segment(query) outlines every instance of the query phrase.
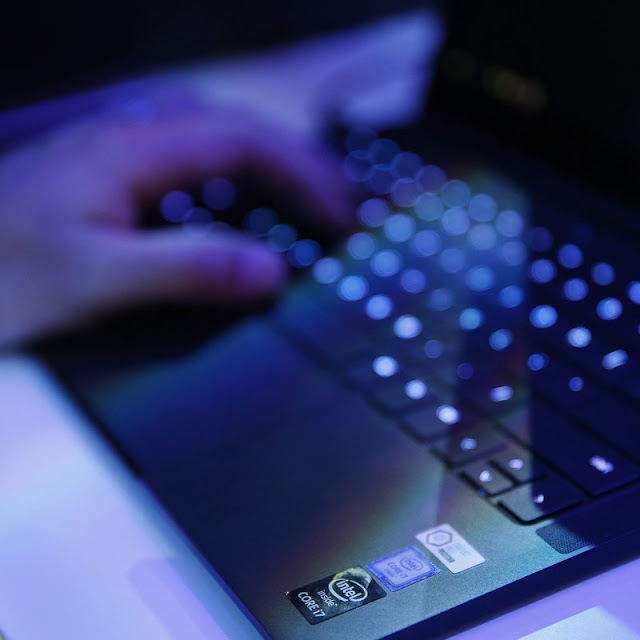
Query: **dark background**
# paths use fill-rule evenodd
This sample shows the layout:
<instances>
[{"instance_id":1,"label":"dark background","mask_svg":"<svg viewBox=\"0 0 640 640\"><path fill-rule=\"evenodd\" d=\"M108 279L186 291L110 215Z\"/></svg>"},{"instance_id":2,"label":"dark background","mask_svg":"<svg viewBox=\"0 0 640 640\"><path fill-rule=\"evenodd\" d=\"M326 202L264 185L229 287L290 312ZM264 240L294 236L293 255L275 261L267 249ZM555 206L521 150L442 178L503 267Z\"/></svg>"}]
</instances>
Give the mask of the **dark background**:
<instances>
[{"instance_id":1,"label":"dark background","mask_svg":"<svg viewBox=\"0 0 640 640\"><path fill-rule=\"evenodd\" d=\"M239 0L224 2L201 0L174 1L120 0L89 2L42 3L37 5L12 0L10 13L5 5L0 35L3 75L2 107L9 107L70 91L98 86L103 83L128 77L142 72L170 67L189 60L198 60L221 54L247 52L354 25L425 5L415 0L326 0L322 2Z\"/></svg>"},{"instance_id":2,"label":"dark background","mask_svg":"<svg viewBox=\"0 0 640 640\"><path fill-rule=\"evenodd\" d=\"M138 0L113 0L109 2L77 2L39 4L16 2L4 9L0 38L3 65L0 109L7 109L133 77L137 74L231 53L253 51L425 6L437 6L445 15L449 27L438 76L430 96L428 116L464 121L555 165L628 203L640 204L635 175L640 171L640 37L640 5L632 0L612 0L606 4L540 1L515 3L507 0L465 0L433 2L412 0L328 0L317 2L238 0L223 3L201 0L181 2ZM537 108L524 108L526 101L516 99L523 83L542 91L543 101ZM517 84L495 91L496 73L506 74Z\"/></svg>"}]
</instances>

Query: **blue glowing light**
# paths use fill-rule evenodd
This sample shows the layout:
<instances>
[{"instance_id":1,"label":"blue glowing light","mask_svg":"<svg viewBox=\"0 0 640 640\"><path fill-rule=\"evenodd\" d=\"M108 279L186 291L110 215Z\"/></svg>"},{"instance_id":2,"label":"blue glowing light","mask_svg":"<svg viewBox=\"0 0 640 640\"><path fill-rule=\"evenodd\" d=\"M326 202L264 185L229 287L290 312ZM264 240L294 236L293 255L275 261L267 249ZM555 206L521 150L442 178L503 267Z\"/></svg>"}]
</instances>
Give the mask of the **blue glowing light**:
<instances>
[{"instance_id":1,"label":"blue glowing light","mask_svg":"<svg viewBox=\"0 0 640 640\"><path fill-rule=\"evenodd\" d=\"M472 268L467 272L465 280L468 287L474 291L485 291L493 287L495 282L495 273L489 266L477 266Z\"/></svg>"},{"instance_id":2,"label":"blue glowing light","mask_svg":"<svg viewBox=\"0 0 640 640\"><path fill-rule=\"evenodd\" d=\"M449 273L456 273L462 270L465 264L465 255L462 249L454 247L443 250L439 257L439 262L442 269Z\"/></svg>"},{"instance_id":3,"label":"blue glowing light","mask_svg":"<svg viewBox=\"0 0 640 640\"><path fill-rule=\"evenodd\" d=\"M435 165L426 165L419 170L416 177L422 188L426 192L434 193L440 191L440 190L446 179L446 174L441 168Z\"/></svg>"},{"instance_id":4,"label":"blue glowing light","mask_svg":"<svg viewBox=\"0 0 640 640\"><path fill-rule=\"evenodd\" d=\"M281 223L275 225L268 231L267 236L268 243L274 248L279 251L287 251L293 244L296 240L297 236L297 231L293 226Z\"/></svg>"},{"instance_id":5,"label":"blue glowing light","mask_svg":"<svg viewBox=\"0 0 640 640\"><path fill-rule=\"evenodd\" d=\"M554 279L556 272L555 264L550 260L542 258L534 261L530 266L530 271L529 269L530 276L535 282L542 283L547 283Z\"/></svg>"},{"instance_id":6,"label":"blue glowing light","mask_svg":"<svg viewBox=\"0 0 640 640\"><path fill-rule=\"evenodd\" d=\"M490 393L490 397L493 402L505 402L513 397L513 389L509 386L502 386L491 389Z\"/></svg>"},{"instance_id":7,"label":"blue glowing light","mask_svg":"<svg viewBox=\"0 0 640 640\"><path fill-rule=\"evenodd\" d=\"M640 282L634 281L629 284L627 288L627 294L632 303L640 304Z\"/></svg>"},{"instance_id":8,"label":"blue glowing light","mask_svg":"<svg viewBox=\"0 0 640 640\"><path fill-rule=\"evenodd\" d=\"M527 364L530 370L535 371L539 371L546 367L549 361L549 357L545 353L539 352L540 353L535 353L529 356Z\"/></svg>"},{"instance_id":9,"label":"blue glowing light","mask_svg":"<svg viewBox=\"0 0 640 640\"><path fill-rule=\"evenodd\" d=\"M600 318L604 320L612 320L617 318L621 315L623 310L622 303L617 298L605 298L598 303L597 308L597 313Z\"/></svg>"},{"instance_id":10,"label":"blue glowing light","mask_svg":"<svg viewBox=\"0 0 640 640\"><path fill-rule=\"evenodd\" d=\"M581 278L573 278L566 281L563 286L563 293L566 299L572 301L579 301L585 298L588 293L588 284Z\"/></svg>"},{"instance_id":11,"label":"blue glowing light","mask_svg":"<svg viewBox=\"0 0 640 640\"><path fill-rule=\"evenodd\" d=\"M355 259L362 260L370 258L375 250L375 240L369 233L363 232L359 232L350 236L347 242L347 249L350 255Z\"/></svg>"},{"instance_id":12,"label":"blue glowing light","mask_svg":"<svg viewBox=\"0 0 640 640\"><path fill-rule=\"evenodd\" d=\"M421 191L419 187L413 179L405 177L398 179L393 185L390 193L392 201L398 206L403 207L409 207L414 205L421 193Z\"/></svg>"},{"instance_id":13,"label":"blue glowing light","mask_svg":"<svg viewBox=\"0 0 640 640\"><path fill-rule=\"evenodd\" d=\"M406 293L413 294L421 293L426 288L426 278L423 272L417 269L407 269L401 273L400 280L401 286Z\"/></svg>"},{"instance_id":14,"label":"blue glowing light","mask_svg":"<svg viewBox=\"0 0 640 640\"><path fill-rule=\"evenodd\" d=\"M438 407L436 414L439 419L444 423L450 425L457 423L460 419L460 414L458 410L454 407L450 405L445 404Z\"/></svg>"},{"instance_id":15,"label":"blue glowing light","mask_svg":"<svg viewBox=\"0 0 640 640\"><path fill-rule=\"evenodd\" d=\"M472 197L469 203L468 210L471 217L478 222L489 222L494 218L497 212L497 205L495 201L491 196L484 194L479 194Z\"/></svg>"},{"instance_id":16,"label":"blue glowing light","mask_svg":"<svg viewBox=\"0 0 640 640\"><path fill-rule=\"evenodd\" d=\"M581 249L577 246L573 244L565 244L558 251L558 262L564 267L568 269L573 269L578 267L582 264L583 256Z\"/></svg>"},{"instance_id":17,"label":"blue glowing light","mask_svg":"<svg viewBox=\"0 0 640 640\"><path fill-rule=\"evenodd\" d=\"M597 263L592 269L591 275L594 282L599 285L606 286L612 283L615 278L615 271L612 266L606 263Z\"/></svg>"},{"instance_id":18,"label":"blue glowing light","mask_svg":"<svg viewBox=\"0 0 640 640\"><path fill-rule=\"evenodd\" d=\"M398 213L387 218L384 223L384 232L387 238L393 242L405 242L411 238L415 231L415 223L412 217L406 214Z\"/></svg>"},{"instance_id":19,"label":"blue glowing light","mask_svg":"<svg viewBox=\"0 0 640 640\"><path fill-rule=\"evenodd\" d=\"M428 305L433 311L444 311L448 309L453 305L454 297L452 291L446 288L439 288L434 290L429 294Z\"/></svg>"},{"instance_id":20,"label":"blue glowing light","mask_svg":"<svg viewBox=\"0 0 640 640\"><path fill-rule=\"evenodd\" d=\"M403 178L415 178L422 167L422 159L416 154L412 152L399 152L393 159L392 164L393 168L397 175Z\"/></svg>"},{"instance_id":21,"label":"blue glowing light","mask_svg":"<svg viewBox=\"0 0 640 640\"><path fill-rule=\"evenodd\" d=\"M466 233L470 225L469 217L467 211L461 207L454 207L447 210L442 217L442 226L447 235L456 236Z\"/></svg>"},{"instance_id":22,"label":"blue glowing light","mask_svg":"<svg viewBox=\"0 0 640 640\"><path fill-rule=\"evenodd\" d=\"M501 329L494 332L490 335L489 340L490 345L493 349L497 351L501 351L505 349L511 345L513 341L513 333L508 329Z\"/></svg>"},{"instance_id":23,"label":"blue glowing light","mask_svg":"<svg viewBox=\"0 0 640 640\"><path fill-rule=\"evenodd\" d=\"M414 208L416 215L421 219L428 222L432 222L440 219L444 211L444 207L438 195L434 193L423 193L416 201Z\"/></svg>"},{"instance_id":24,"label":"blue glowing light","mask_svg":"<svg viewBox=\"0 0 640 640\"><path fill-rule=\"evenodd\" d=\"M556 309L549 305L540 305L531 310L529 317L531 324L537 328L548 328L552 326L556 323L558 316Z\"/></svg>"},{"instance_id":25,"label":"blue glowing light","mask_svg":"<svg viewBox=\"0 0 640 640\"><path fill-rule=\"evenodd\" d=\"M461 180L454 179L447 182L441 187L441 200L449 207L464 207L469 203L471 193L467 184Z\"/></svg>"},{"instance_id":26,"label":"blue glowing light","mask_svg":"<svg viewBox=\"0 0 640 640\"><path fill-rule=\"evenodd\" d=\"M570 379L568 383L569 389L574 392L580 392L584 387L584 381L580 376L575 376Z\"/></svg>"},{"instance_id":27,"label":"blue glowing light","mask_svg":"<svg viewBox=\"0 0 640 640\"><path fill-rule=\"evenodd\" d=\"M373 362L372 366L375 373L379 376L384 378L388 378L396 374L399 368L397 360L390 356L378 356Z\"/></svg>"},{"instance_id":28,"label":"blue glowing light","mask_svg":"<svg viewBox=\"0 0 640 640\"><path fill-rule=\"evenodd\" d=\"M194 202L192 197L187 193L183 191L171 191L162 198L160 205L160 212L165 220L175 223L183 221L188 211L194 207Z\"/></svg>"},{"instance_id":29,"label":"blue glowing light","mask_svg":"<svg viewBox=\"0 0 640 640\"><path fill-rule=\"evenodd\" d=\"M288 254L288 259L292 266L298 268L302 268L310 266L318 259L321 254L321 248L319 244L313 240L309 239L304 239L295 242L289 249Z\"/></svg>"},{"instance_id":30,"label":"blue glowing light","mask_svg":"<svg viewBox=\"0 0 640 640\"><path fill-rule=\"evenodd\" d=\"M365 310L368 317L375 320L381 320L390 316L393 310L393 303L391 299L384 295L379 294L373 296L367 300Z\"/></svg>"},{"instance_id":31,"label":"blue glowing light","mask_svg":"<svg viewBox=\"0 0 640 640\"><path fill-rule=\"evenodd\" d=\"M505 242L501 249L502 258L504 262L511 266L518 266L524 263L527 258L527 250L524 244L518 240L510 240L512 241Z\"/></svg>"},{"instance_id":32,"label":"blue glowing light","mask_svg":"<svg viewBox=\"0 0 640 640\"><path fill-rule=\"evenodd\" d=\"M502 306L506 308L514 308L518 306L523 302L524 296L524 291L519 285L509 285L501 290L499 294L499 299Z\"/></svg>"},{"instance_id":33,"label":"blue glowing light","mask_svg":"<svg viewBox=\"0 0 640 640\"><path fill-rule=\"evenodd\" d=\"M377 253L371 258L370 265L372 272L379 277L389 277L398 273L402 265L402 256L396 251L389 249L385 249Z\"/></svg>"},{"instance_id":34,"label":"blue glowing light","mask_svg":"<svg viewBox=\"0 0 640 640\"><path fill-rule=\"evenodd\" d=\"M313 277L319 284L330 284L338 281L342 274L342 265L338 259L331 257L325 257L320 259L313 265L312 272Z\"/></svg>"},{"instance_id":35,"label":"blue glowing light","mask_svg":"<svg viewBox=\"0 0 640 640\"><path fill-rule=\"evenodd\" d=\"M569 330L566 335L566 339L568 344L576 348L583 348L589 345L592 339L591 333L586 327L576 327Z\"/></svg>"},{"instance_id":36,"label":"blue glowing light","mask_svg":"<svg viewBox=\"0 0 640 640\"><path fill-rule=\"evenodd\" d=\"M494 228L488 224L481 223L473 226L468 233L468 239L471 245L478 250L485 251L493 249L497 243L497 235Z\"/></svg>"},{"instance_id":37,"label":"blue glowing light","mask_svg":"<svg viewBox=\"0 0 640 640\"><path fill-rule=\"evenodd\" d=\"M498 230L503 236L513 238L517 237L522 234L525 226L524 220L521 214L513 210L505 210L499 214L496 220L496 226Z\"/></svg>"},{"instance_id":38,"label":"blue glowing light","mask_svg":"<svg viewBox=\"0 0 640 640\"><path fill-rule=\"evenodd\" d=\"M381 226L386 218L390 213L390 209L389 205L385 200L378 198L372 198L363 202L358 209L358 217L361 223L365 226L373 228Z\"/></svg>"},{"instance_id":39,"label":"blue glowing light","mask_svg":"<svg viewBox=\"0 0 640 640\"><path fill-rule=\"evenodd\" d=\"M403 339L410 339L419 335L422 331L422 322L414 316L408 314L400 316L394 323L393 328L396 337Z\"/></svg>"},{"instance_id":40,"label":"blue glowing light","mask_svg":"<svg viewBox=\"0 0 640 640\"><path fill-rule=\"evenodd\" d=\"M426 396L427 392L427 385L423 381L418 379L414 379L407 382L404 388L405 394L410 398L414 400L420 399Z\"/></svg>"},{"instance_id":41,"label":"blue glowing light","mask_svg":"<svg viewBox=\"0 0 640 640\"><path fill-rule=\"evenodd\" d=\"M476 439L471 437L466 437L461 440L460 444L460 448L465 451L471 451L477 448L478 443Z\"/></svg>"},{"instance_id":42,"label":"blue glowing light","mask_svg":"<svg viewBox=\"0 0 640 640\"><path fill-rule=\"evenodd\" d=\"M431 339L426 342L424 346L424 353L428 358L433 359L440 357L443 352L443 345L439 340L435 339Z\"/></svg>"},{"instance_id":43,"label":"blue glowing light","mask_svg":"<svg viewBox=\"0 0 640 640\"><path fill-rule=\"evenodd\" d=\"M395 176L389 165L385 163L377 163L371 167L367 172L364 182L366 188L371 194L378 195L388 194L391 190L395 181Z\"/></svg>"},{"instance_id":44,"label":"blue glowing light","mask_svg":"<svg viewBox=\"0 0 640 640\"><path fill-rule=\"evenodd\" d=\"M461 328L468 331L474 330L480 327L484 321L484 315L479 309L473 308L466 308L460 313L459 321Z\"/></svg>"},{"instance_id":45,"label":"blue glowing light","mask_svg":"<svg viewBox=\"0 0 640 640\"><path fill-rule=\"evenodd\" d=\"M412 241L414 250L418 255L425 257L433 256L439 252L442 244L441 236L437 232L430 230L423 230L416 233Z\"/></svg>"},{"instance_id":46,"label":"blue glowing light","mask_svg":"<svg viewBox=\"0 0 640 640\"><path fill-rule=\"evenodd\" d=\"M625 364L628 360L628 355L626 351L619 349L621 350L616 350L605 355L602 360L603 367L608 370L611 370L619 367Z\"/></svg>"},{"instance_id":47,"label":"blue glowing light","mask_svg":"<svg viewBox=\"0 0 640 640\"><path fill-rule=\"evenodd\" d=\"M343 278L338 284L337 290L339 297L346 301L356 301L362 299L367 294L369 287L367 282L363 277L356 275L351 275Z\"/></svg>"},{"instance_id":48,"label":"blue glowing light","mask_svg":"<svg viewBox=\"0 0 640 640\"><path fill-rule=\"evenodd\" d=\"M390 164L394 162L395 158L400 152L398 144L394 141L387 138L376 138L371 143L368 150L377 163Z\"/></svg>"}]
</instances>

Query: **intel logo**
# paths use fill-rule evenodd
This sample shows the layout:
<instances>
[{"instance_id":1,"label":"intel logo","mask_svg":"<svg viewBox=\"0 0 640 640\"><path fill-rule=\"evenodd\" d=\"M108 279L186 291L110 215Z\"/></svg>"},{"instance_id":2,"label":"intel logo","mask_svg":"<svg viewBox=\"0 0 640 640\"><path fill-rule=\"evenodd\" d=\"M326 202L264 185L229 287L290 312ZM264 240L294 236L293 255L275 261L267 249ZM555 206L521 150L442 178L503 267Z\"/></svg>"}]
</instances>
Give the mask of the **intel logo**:
<instances>
[{"instance_id":1,"label":"intel logo","mask_svg":"<svg viewBox=\"0 0 640 640\"><path fill-rule=\"evenodd\" d=\"M329 584L329 591L339 600L346 602L363 602L368 596L368 590L363 584L351 578L335 577Z\"/></svg>"}]
</instances>

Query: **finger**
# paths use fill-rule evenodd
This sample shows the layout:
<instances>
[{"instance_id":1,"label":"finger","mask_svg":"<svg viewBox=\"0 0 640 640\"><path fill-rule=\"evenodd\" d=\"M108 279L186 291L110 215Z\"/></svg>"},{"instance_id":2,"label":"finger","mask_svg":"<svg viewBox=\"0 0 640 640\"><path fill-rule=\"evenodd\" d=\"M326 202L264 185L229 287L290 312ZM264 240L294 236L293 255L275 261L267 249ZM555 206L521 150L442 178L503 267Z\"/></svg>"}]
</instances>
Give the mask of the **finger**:
<instances>
[{"instance_id":1,"label":"finger","mask_svg":"<svg viewBox=\"0 0 640 640\"><path fill-rule=\"evenodd\" d=\"M153 300L200 300L220 302L252 301L270 296L285 282L287 269L281 257L262 243L237 233L221 233L202 238L188 236L181 231L172 229L148 232L104 231L91 238L84 237L85 246L92 246L91 268L86 271L84 290L88 306L94 310Z\"/></svg>"},{"instance_id":2,"label":"finger","mask_svg":"<svg viewBox=\"0 0 640 640\"><path fill-rule=\"evenodd\" d=\"M352 188L342 175L338 161L326 151L320 151L294 135L245 113L226 110L198 111L158 118L147 124L119 123L100 136L101 156L111 172L129 186L132 196L148 200L156 199L178 184L208 179L216 175L232 175L249 169L265 176L275 187L291 191L294 197L303 201L312 220L330 225L351 226L355 218Z\"/></svg>"}]
</instances>

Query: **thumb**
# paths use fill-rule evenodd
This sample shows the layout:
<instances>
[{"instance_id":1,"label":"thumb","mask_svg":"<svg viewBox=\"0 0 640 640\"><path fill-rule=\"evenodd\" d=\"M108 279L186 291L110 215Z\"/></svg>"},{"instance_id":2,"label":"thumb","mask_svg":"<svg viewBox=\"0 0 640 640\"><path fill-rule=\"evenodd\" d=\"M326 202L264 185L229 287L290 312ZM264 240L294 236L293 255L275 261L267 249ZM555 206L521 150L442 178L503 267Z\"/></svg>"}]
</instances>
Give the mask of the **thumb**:
<instances>
[{"instance_id":1,"label":"thumb","mask_svg":"<svg viewBox=\"0 0 640 640\"><path fill-rule=\"evenodd\" d=\"M124 305L140 301L194 299L225 302L256 300L272 294L286 279L286 266L281 257L262 243L238 233L226 232L204 237L189 237L181 229L152 231L120 230L102 231L99 243L94 244L94 260L98 263L92 285L88 289L92 298L90 306L96 309ZM93 246L88 241L85 246Z\"/></svg>"}]
</instances>

